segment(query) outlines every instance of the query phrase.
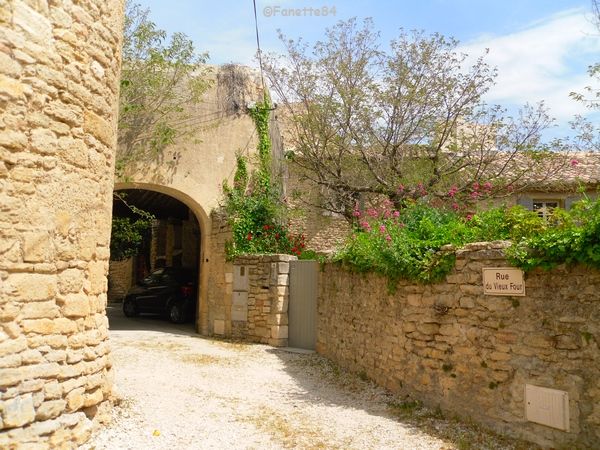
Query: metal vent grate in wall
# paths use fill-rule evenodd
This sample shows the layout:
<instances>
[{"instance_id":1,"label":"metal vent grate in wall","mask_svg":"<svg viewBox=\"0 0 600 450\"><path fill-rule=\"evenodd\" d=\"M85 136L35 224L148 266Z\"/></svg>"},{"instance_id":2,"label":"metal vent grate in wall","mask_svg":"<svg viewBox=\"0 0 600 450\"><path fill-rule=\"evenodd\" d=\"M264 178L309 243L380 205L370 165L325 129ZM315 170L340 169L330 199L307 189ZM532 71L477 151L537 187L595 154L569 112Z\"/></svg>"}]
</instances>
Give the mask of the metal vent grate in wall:
<instances>
[{"instance_id":1,"label":"metal vent grate in wall","mask_svg":"<svg viewBox=\"0 0 600 450\"><path fill-rule=\"evenodd\" d=\"M525 385L525 406L526 420L544 425L565 431L569 431L569 400L567 392L558 390L531 385Z\"/></svg>"}]
</instances>

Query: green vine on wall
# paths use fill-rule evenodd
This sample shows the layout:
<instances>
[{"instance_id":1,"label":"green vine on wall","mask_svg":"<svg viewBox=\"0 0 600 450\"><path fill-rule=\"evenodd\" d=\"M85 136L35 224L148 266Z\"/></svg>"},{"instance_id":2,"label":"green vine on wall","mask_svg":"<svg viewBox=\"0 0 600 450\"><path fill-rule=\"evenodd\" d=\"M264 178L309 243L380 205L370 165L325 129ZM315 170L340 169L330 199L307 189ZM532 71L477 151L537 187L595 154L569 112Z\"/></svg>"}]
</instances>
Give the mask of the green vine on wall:
<instances>
[{"instance_id":1,"label":"green vine on wall","mask_svg":"<svg viewBox=\"0 0 600 450\"><path fill-rule=\"evenodd\" d=\"M247 110L254 122L258 136L258 143L257 147L259 159L258 179L262 188L267 190L272 188L271 175L271 153L272 145L270 137L269 128L270 113L272 108L268 97L265 95L263 102L260 102Z\"/></svg>"},{"instance_id":2,"label":"green vine on wall","mask_svg":"<svg viewBox=\"0 0 600 450\"><path fill-rule=\"evenodd\" d=\"M231 259L240 254L273 253L286 253L301 256L305 247L304 236L291 233L285 220L286 208L281 200L277 184L271 177L271 150L272 146L269 131L269 121L272 108L269 99L265 96L264 100L248 110L248 113L253 120L258 134L258 168L254 173L249 172L247 159L241 155L237 155L237 165L232 188L225 182L223 186L225 197L224 205L232 231L233 238L226 246L227 257Z\"/></svg>"}]
</instances>

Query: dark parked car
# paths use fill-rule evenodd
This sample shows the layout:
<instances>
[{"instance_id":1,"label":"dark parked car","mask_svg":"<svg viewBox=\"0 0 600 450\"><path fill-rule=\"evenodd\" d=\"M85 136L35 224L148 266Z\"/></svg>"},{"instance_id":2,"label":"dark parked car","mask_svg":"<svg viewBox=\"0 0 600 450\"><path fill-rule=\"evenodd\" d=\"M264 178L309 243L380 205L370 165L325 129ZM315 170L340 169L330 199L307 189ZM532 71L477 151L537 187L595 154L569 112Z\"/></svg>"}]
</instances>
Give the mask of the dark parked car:
<instances>
[{"instance_id":1,"label":"dark parked car","mask_svg":"<svg viewBox=\"0 0 600 450\"><path fill-rule=\"evenodd\" d=\"M194 271L186 269L170 267L165 267L156 270L142 280L127 293L123 305L123 312L128 317L133 317L141 313L161 314L174 323L181 323L194 318L197 300L197 278Z\"/></svg>"}]
</instances>

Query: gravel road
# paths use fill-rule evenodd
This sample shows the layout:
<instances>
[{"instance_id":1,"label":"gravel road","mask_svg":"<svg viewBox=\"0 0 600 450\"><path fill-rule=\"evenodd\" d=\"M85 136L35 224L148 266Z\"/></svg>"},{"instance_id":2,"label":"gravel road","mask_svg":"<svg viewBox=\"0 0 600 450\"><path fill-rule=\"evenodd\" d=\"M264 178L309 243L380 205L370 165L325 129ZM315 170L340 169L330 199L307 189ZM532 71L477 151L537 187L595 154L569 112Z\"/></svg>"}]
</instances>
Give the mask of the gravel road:
<instances>
[{"instance_id":1,"label":"gravel road","mask_svg":"<svg viewBox=\"0 0 600 450\"><path fill-rule=\"evenodd\" d=\"M125 319L116 308L109 310L116 391L121 400L113 413L113 424L96 432L84 449L278 449L282 448L379 449L530 448L522 444L504 440L473 427L450 421L413 403L400 402L384 390L354 375L345 372L318 355L295 353L260 345L251 345L207 339L194 334L190 327L175 326L152 318Z\"/></svg>"}]
</instances>

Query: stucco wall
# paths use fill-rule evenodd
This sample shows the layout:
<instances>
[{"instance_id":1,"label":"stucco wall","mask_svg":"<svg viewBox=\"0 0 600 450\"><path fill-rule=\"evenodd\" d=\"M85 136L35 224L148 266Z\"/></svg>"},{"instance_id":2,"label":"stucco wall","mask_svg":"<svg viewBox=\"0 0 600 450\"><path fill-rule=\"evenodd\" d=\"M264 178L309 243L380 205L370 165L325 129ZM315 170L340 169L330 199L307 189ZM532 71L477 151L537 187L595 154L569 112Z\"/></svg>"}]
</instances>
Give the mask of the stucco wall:
<instances>
[{"instance_id":1,"label":"stucco wall","mask_svg":"<svg viewBox=\"0 0 600 450\"><path fill-rule=\"evenodd\" d=\"M94 419L104 419L111 393L112 376L105 314L112 194L122 15L122 0L95 1L4 0L0 6L0 253L0 448L71 448L87 439Z\"/></svg>"},{"instance_id":2,"label":"stucco wall","mask_svg":"<svg viewBox=\"0 0 600 450\"><path fill-rule=\"evenodd\" d=\"M402 282L395 293L389 293L387 279L374 275L353 274L336 265L326 264L319 280L317 351L354 371L366 373L368 377L396 392L405 393L430 405L484 424L500 432L517 436L548 446L570 448L599 448L600 434L600 272L579 267L530 272L525 279L526 297L506 297L483 295L482 267L507 267L501 246L472 244L457 253L456 269L442 283L424 286ZM528 384L566 391L569 396L570 432L563 431L525 421L524 384Z\"/></svg>"},{"instance_id":3,"label":"stucco wall","mask_svg":"<svg viewBox=\"0 0 600 450\"><path fill-rule=\"evenodd\" d=\"M195 130L193 137L186 135L165 150L160 157L153 161L145 160L136 165L129 165L123 179L127 179L127 185L121 185L117 179L117 187L136 187L136 183L142 183L141 188L147 188L153 185L162 186L179 191L190 197L202 207L206 215L219 206L222 196L222 185L224 180L232 180L235 172L237 152L252 158L256 153L257 138L254 124L246 111L246 104L238 104L244 101L257 101L262 99L262 88L257 74L244 67L240 67L235 70L245 75L235 81L241 83L235 89L244 93L231 92L230 81L225 81L222 72L229 72L228 68L213 67L212 72L213 84L203 97L202 102L192 109L189 122Z\"/></svg>"}]
</instances>

